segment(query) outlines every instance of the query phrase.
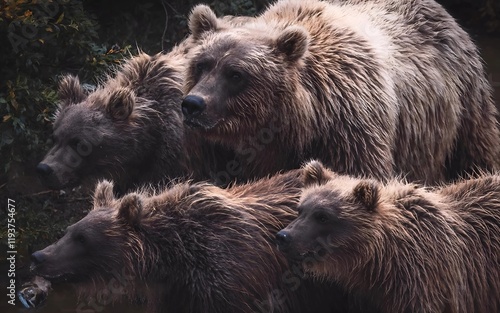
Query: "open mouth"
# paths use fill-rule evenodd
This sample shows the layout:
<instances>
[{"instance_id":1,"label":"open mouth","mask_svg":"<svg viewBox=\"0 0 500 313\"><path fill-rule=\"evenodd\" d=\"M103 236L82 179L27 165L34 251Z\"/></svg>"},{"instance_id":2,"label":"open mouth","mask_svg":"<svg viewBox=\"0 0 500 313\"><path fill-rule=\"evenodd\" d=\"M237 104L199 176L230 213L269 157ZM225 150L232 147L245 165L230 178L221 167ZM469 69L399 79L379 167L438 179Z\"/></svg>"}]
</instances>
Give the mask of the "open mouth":
<instances>
[{"instance_id":1,"label":"open mouth","mask_svg":"<svg viewBox=\"0 0 500 313\"><path fill-rule=\"evenodd\" d=\"M71 281L75 274L70 272L54 274L47 273L43 273L43 271L39 270L36 265L31 265L30 267L30 271L38 276L39 276L51 282L52 283L58 283Z\"/></svg>"}]
</instances>

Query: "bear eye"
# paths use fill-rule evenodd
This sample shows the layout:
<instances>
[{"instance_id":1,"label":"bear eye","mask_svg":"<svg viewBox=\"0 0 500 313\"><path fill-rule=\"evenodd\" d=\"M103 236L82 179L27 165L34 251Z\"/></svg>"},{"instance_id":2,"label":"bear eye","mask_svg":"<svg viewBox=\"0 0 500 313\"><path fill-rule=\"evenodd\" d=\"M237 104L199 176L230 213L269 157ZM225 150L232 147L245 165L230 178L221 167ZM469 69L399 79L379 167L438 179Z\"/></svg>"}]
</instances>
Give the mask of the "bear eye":
<instances>
[{"instance_id":1,"label":"bear eye","mask_svg":"<svg viewBox=\"0 0 500 313\"><path fill-rule=\"evenodd\" d=\"M328 214L323 213L319 212L321 213L316 213L314 216L315 219L318 223L323 224L327 223L329 219L327 215Z\"/></svg>"},{"instance_id":2,"label":"bear eye","mask_svg":"<svg viewBox=\"0 0 500 313\"><path fill-rule=\"evenodd\" d=\"M240 81L242 78L242 74L240 72L236 71L231 71L229 76L231 80L233 80L235 82Z\"/></svg>"},{"instance_id":3,"label":"bear eye","mask_svg":"<svg viewBox=\"0 0 500 313\"><path fill-rule=\"evenodd\" d=\"M206 70L208 66L206 62L198 62L197 64L196 62L195 69L196 75L200 75L202 72Z\"/></svg>"}]
</instances>

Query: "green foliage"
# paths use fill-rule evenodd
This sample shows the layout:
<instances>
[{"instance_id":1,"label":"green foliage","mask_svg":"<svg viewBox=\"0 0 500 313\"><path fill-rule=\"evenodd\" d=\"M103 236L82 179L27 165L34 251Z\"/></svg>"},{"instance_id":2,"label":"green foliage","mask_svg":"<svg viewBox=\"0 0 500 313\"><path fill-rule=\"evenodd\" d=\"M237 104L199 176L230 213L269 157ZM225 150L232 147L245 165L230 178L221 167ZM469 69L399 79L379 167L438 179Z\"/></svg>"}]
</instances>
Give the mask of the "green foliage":
<instances>
[{"instance_id":1,"label":"green foliage","mask_svg":"<svg viewBox=\"0 0 500 313\"><path fill-rule=\"evenodd\" d=\"M48 0L44 1L2 0L0 15L0 32L5 33L0 40L0 67L2 71L0 85L0 114L1 122L0 155L2 160L6 160L5 167L1 171L8 171L11 160L21 161L45 148L45 141L50 131L51 118L56 108L57 94L57 78L61 73L70 72L78 75L84 79L91 79L106 69L108 65L120 60L125 49L110 50L96 43L98 25L95 19L84 11L81 0Z\"/></svg>"}]
</instances>

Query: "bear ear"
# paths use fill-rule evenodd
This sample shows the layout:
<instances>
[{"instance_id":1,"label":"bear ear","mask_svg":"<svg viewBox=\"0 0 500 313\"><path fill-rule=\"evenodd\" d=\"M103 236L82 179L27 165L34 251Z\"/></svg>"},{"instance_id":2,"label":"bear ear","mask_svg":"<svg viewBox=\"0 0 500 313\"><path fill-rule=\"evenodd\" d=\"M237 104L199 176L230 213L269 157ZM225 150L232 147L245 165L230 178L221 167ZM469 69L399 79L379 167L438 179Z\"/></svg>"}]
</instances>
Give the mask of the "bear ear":
<instances>
[{"instance_id":1,"label":"bear ear","mask_svg":"<svg viewBox=\"0 0 500 313\"><path fill-rule=\"evenodd\" d=\"M135 96L132 90L126 88L120 87L115 90L111 93L107 107L108 112L113 119L118 120L126 120L130 116L134 109L135 105Z\"/></svg>"},{"instance_id":2,"label":"bear ear","mask_svg":"<svg viewBox=\"0 0 500 313\"><path fill-rule=\"evenodd\" d=\"M370 181L362 181L354 188L353 193L354 200L359 203L363 205L368 211L372 211L376 210L379 200L380 195L379 190L377 183Z\"/></svg>"},{"instance_id":3,"label":"bear ear","mask_svg":"<svg viewBox=\"0 0 500 313\"><path fill-rule=\"evenodd\" d=\"M307 50L309 45L309 35L307 31L302 27L293 25L288 27L283 30L276 40L276 44L277 50L285 55L288 61L293 62L297 60L302 57Z\"/></svg>"},{"instance_id":4,"label":"bear ear","mask_svg":"<svg viewBox=\"0 0 500 313\"><path fill-rule=\"evenodd\" d=\"M81 102L85 100L86 96L85 92L80 83L78 77L71 75L66 75L60 80L59 84L58 93L60 101L60 106L61 108L72 104L76 104Z\"/></svg>"},{"instance_id":5,"label":"bear ear","mask_svg":"<svg viewBox=\"0 0 500 313\"><path fill-rule=\"evenodd\" d=\"M105 180L98 183L94 193L94 208L106 206L110 206L111 204L115 199L113 192L113 190L114 186L112 182Z\"/></svg>"},{"instance_id":6,"label":"bear ear","mask_svg":"<svg viewBox=\"0 0 500 313\"><path fill-rule=\"evenodd\" d=\"M303 171L302 175L304 186L307 187L314 184L320 185L324 184L336 176L336 174L327 169L321 162L316 160L312 160L307 163L303 166Z\"/></svg>"},{"instance_id":7,"label":"bear ear","mask_svg":"<svg viewBox=\"0 0 500 313\"><path fill-rule=\"evenodd\" d=\"M130 225L135 226L139 225L142 208L142 201L138 193L131 193L126 195L121 199L118 210L117 217L126 223Z\"/></svg>"},{"instance_id":8,"label":"bear ear","mask_svg":"<svg viewBox=\"0 0 500 313\"><path fill-rule=\"evenodd\" d=\"M192 35L194 39L199 39L203 33L210 31L216 31L218 24L218 20L214 12L210 8L210 7L206 5L201 4L194 7L190 15L189 20L189 28Z\"/></svg>"}]
</instances>

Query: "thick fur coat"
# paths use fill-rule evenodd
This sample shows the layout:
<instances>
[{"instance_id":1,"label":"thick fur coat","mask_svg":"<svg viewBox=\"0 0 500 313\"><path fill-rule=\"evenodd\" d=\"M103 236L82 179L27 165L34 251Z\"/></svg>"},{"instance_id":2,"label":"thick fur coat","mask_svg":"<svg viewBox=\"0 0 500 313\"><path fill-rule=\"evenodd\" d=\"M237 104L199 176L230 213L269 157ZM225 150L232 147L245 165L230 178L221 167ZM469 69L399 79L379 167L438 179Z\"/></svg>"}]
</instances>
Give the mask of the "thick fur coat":
<instances>
[{"instance_id":1,"label":"thick fur coat","mask_svg":"<svg viewBox=\"0 0 500 313\"><path fill-rule=\"evenodd\" d=\"M369 176L381 179L403 174L410 180L432 184L452 179L478 168L489 170L499 167L500 136L492 92L476 47L468 35L444 9L433 0L318 1L314 0L281 0L272 5L258 17L237 27L229 27L219 22L209 7L201 5L194 8L189 21L192 36L196 43L189 53L190 62L184 88L183 112L188 125L210 140L234 149L239 155L239 166L232 164L231 168L234 176L259 177L283 169L297 168L305 161L317 158L340 173Z\"/></svg>"}]
</instances>

